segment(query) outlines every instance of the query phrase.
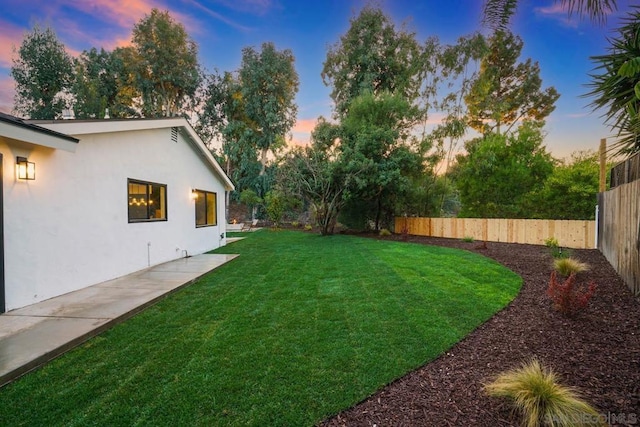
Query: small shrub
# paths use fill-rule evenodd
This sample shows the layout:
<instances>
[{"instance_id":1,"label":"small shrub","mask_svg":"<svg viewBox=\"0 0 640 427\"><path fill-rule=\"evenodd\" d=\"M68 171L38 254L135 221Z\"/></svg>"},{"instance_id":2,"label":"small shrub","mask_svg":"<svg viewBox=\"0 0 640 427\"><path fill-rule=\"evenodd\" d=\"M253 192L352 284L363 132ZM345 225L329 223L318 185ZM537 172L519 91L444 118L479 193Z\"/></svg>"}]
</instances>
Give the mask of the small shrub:
<instances>
[{"instance_id":1,"label":"small shrub","mask_svg":"<svg viewBox=\"0 0 640 427\"><path fill-rule=\"evenodd\" d=\"M555 269L551 274L550 283L546 293L552 300L554 308L563 314L569 316L573 316L586 307L589 301L595 292L597 286L593 281L589 283L587 287L581 286L576 286L576 273L570 274L568 278L562 283L558 281Z\"/></svg>"},{"instance_id":2,"label":"small shrub","mask_svg":"<svg viewBox=\"0 0 640 427\"><path fill-rule=\"evenodd\" d=\"M585 263L581 262L574 258L569 257L567 258L558 258L554 260L554 269L561 275L567 277L574 273L576 274L585 271L589 270L589 265Z\"/></svg>"},{"instance_id":3,"label":"small shrub","mask_svg":"<svg viewBox=\"0 0 640 427\"><path fill-rule=\"evenodd\" d=\"M309 224L305 224L304 226L304 230L308 231L312 230L312 226Z\"/></svg>"},{"instance_id":4,"label":"small shrub","mask_svg":"<svg viewBox=\"0 0 640 427\"><path fill-rule=\"evenodd\" d=\"M559 244L558 240L554 237L548 237L544 242L545 246L549 248L551 252L552 258L557 259L566 258L570 256L570 252L562 248Z\"/></svg>"},{"instance_id":5,"label":"small shrub","mask_svg":"<svg viewBox=\"0 0 640 427\"><path fill-rule=\"evenodd\" d=\"M474 238L471 236L466 236L461 239L463 240L461 241L470 243L474 242Z\"/></svg>"},{"instance_id":6,"label":"small shrub","mask_svg":"<svg viewBox=\"0 0 640 427\"><path fill-rule=\"evenodd\" d=\"M300 224L298 221L292 221L291 224L292 227L297 228L301 225Z\"/></svg>"},{"instance_id":7,"label":"small shrub","mask_svg":"<svg viewBox=\"0 0 640 427\"><path fill-rule=\"evenodd\" d=\"M545 238L544 244L549 248L557 248L559 247L559 243L557 239L554 237L550 237L546 239Z\"/></svg>"},{"instance_id":8,"label":"small shrub","mask_svg":"<svg viewBox=\"0 0 640 427\"><path fill-rule=\"evenodd\" d=\"M391 236L392 234L389 230L385 228L385 229L380 230L379 235L382 237Z\"/></svg>"},{"instance_id":9,"label":"small shrub","mask_svg":"<svg viewBox=\"0 0 640 427\"><path fill-rule=\"evenodd\" d=\"M580 398L579 394L574 389L558 384L555 373L551 370L543 367L536 359L517 368L500 374L495 380L484 387L487 394L496 397L505 397L512 400L515 408L521 413L524 419L524 425L531 427L543 425L562 426L591 425L602 425L598 412L591 406Z\"/></svg>"}]
</instances>

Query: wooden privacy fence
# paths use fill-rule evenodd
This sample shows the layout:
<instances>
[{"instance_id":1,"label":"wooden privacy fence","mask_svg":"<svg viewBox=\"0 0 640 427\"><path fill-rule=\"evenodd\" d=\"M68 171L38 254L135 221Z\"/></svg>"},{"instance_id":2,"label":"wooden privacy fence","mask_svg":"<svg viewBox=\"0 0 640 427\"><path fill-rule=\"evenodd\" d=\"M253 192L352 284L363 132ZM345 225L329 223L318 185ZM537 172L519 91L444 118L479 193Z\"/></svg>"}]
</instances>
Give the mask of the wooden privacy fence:
<instances>
[{"instance_id":1,"label":"wooden privacy fence","mask_svg":"<svg viewBox=\"0 0 640 427\"><path fill-rule=\"evenodd\" d=\"M612 189L620 185L632 182L640 178L640 153L637 153L625 161L618 164L611 169L610 176L610 188Z\"/></svg>"},{"instance_id":2,"label":"wooden privacy fence","mask_svg":"<svg viewBox=\"0 0 640 427\"><path fill-rule=\"evenodd\" d=\"M599 215L598 248L636 296L640 294L640 179L632 182L621 184L614 188L598 195Z\"/></svg>"},{"instance_id":3,"label":"wooden privacy fence","mask_svg":"<svg viewBox=\"0 0 640 427\"><path fill-rule=\"evenodd\" d=\"M547 238L554 237L558 240L560 246L579 249L590 249L595 248L595 221L514 219L442 218L396 217L394 229L395 233L402 233L406 227L407 234L460 239L469 237L479 241L487 241L544 245Z\"/></svg>"}]
</instances>

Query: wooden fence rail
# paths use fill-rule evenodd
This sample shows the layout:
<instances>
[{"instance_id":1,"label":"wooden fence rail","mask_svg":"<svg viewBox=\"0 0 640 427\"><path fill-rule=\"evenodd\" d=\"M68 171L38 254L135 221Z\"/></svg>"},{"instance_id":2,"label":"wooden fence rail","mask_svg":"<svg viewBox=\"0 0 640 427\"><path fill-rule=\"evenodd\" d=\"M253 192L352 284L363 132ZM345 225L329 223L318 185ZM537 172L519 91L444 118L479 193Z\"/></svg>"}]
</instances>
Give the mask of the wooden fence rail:
<instances>
[{"instance_id":1,"label":"wooden fence rail","mask_svg":"<svg viewBox=\"0 0 640 427\"><path fill-rule=\"evenodd\" d=\"M595 238L595 221L561 220L505 219L448 218L396 217L394 231L401 234L406 228L407 234L461 239L468 237L481 241L533 244L543 245L548 238L555 237L562 247L581 249L591 249L596 247Z\"/></svg>"}]
</instances>

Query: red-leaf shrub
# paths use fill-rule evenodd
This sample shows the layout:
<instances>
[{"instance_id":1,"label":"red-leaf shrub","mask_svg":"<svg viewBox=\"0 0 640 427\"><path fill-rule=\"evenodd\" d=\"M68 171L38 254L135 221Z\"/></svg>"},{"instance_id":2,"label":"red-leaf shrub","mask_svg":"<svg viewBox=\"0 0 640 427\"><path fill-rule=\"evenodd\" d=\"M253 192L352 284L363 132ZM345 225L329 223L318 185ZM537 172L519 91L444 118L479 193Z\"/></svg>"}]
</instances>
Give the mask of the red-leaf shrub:
<instances>
[{"instance_id":1,"label":"red-leaf shrub","mask_svg":"<svg viewBox=\"0 0 640 427\"><path fill-rule=\"evenodd\" d=\"M586 307L590 299L593 295L597 287L592 280L587 287L583 286L576 286L576 274L572 273L564 282L558 280L556 270L551 273L550 283L546 293L552 300L555 309L568 316L573 316Z\"/></svg>"}]
</instances>

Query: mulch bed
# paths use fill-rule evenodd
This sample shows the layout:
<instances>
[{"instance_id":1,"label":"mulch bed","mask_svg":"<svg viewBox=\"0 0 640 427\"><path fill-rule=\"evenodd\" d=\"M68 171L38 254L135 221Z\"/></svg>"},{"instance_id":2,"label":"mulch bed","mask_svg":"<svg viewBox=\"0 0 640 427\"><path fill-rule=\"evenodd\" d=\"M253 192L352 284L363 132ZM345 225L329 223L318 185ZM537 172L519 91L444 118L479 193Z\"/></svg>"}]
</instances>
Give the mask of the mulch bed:
<instances>
[{"instance_id":1,"label":"mulch bed","mask_svg":"<svg viewBox=\"0 0 640 427\"><path fill-rule=\"evenodd\" d=\"M549 249L544 246L487 242L485 249L482 244L452 239L408 236L410 242L459 248L476 252L496 260L521 276L524 281L519 295L507 307L436 359L388 385L357 405L323 422L322 426L506 426L520 425L520 418L504 400L487 397L482 390L483 384L501 372L518 366L534 357L557 373L562 384L578 388L584 399L596 407L612 425L640 425L640 304L601 253L596 250L572 250L573 257L590 264L591 270L578 276L579 284L594 280L598 287L587 308L575 318L569 319L554 310L546 294L553 262ZM401 236L395 235L383 238L400 240Z\"/></svg>"}]
</instances>

